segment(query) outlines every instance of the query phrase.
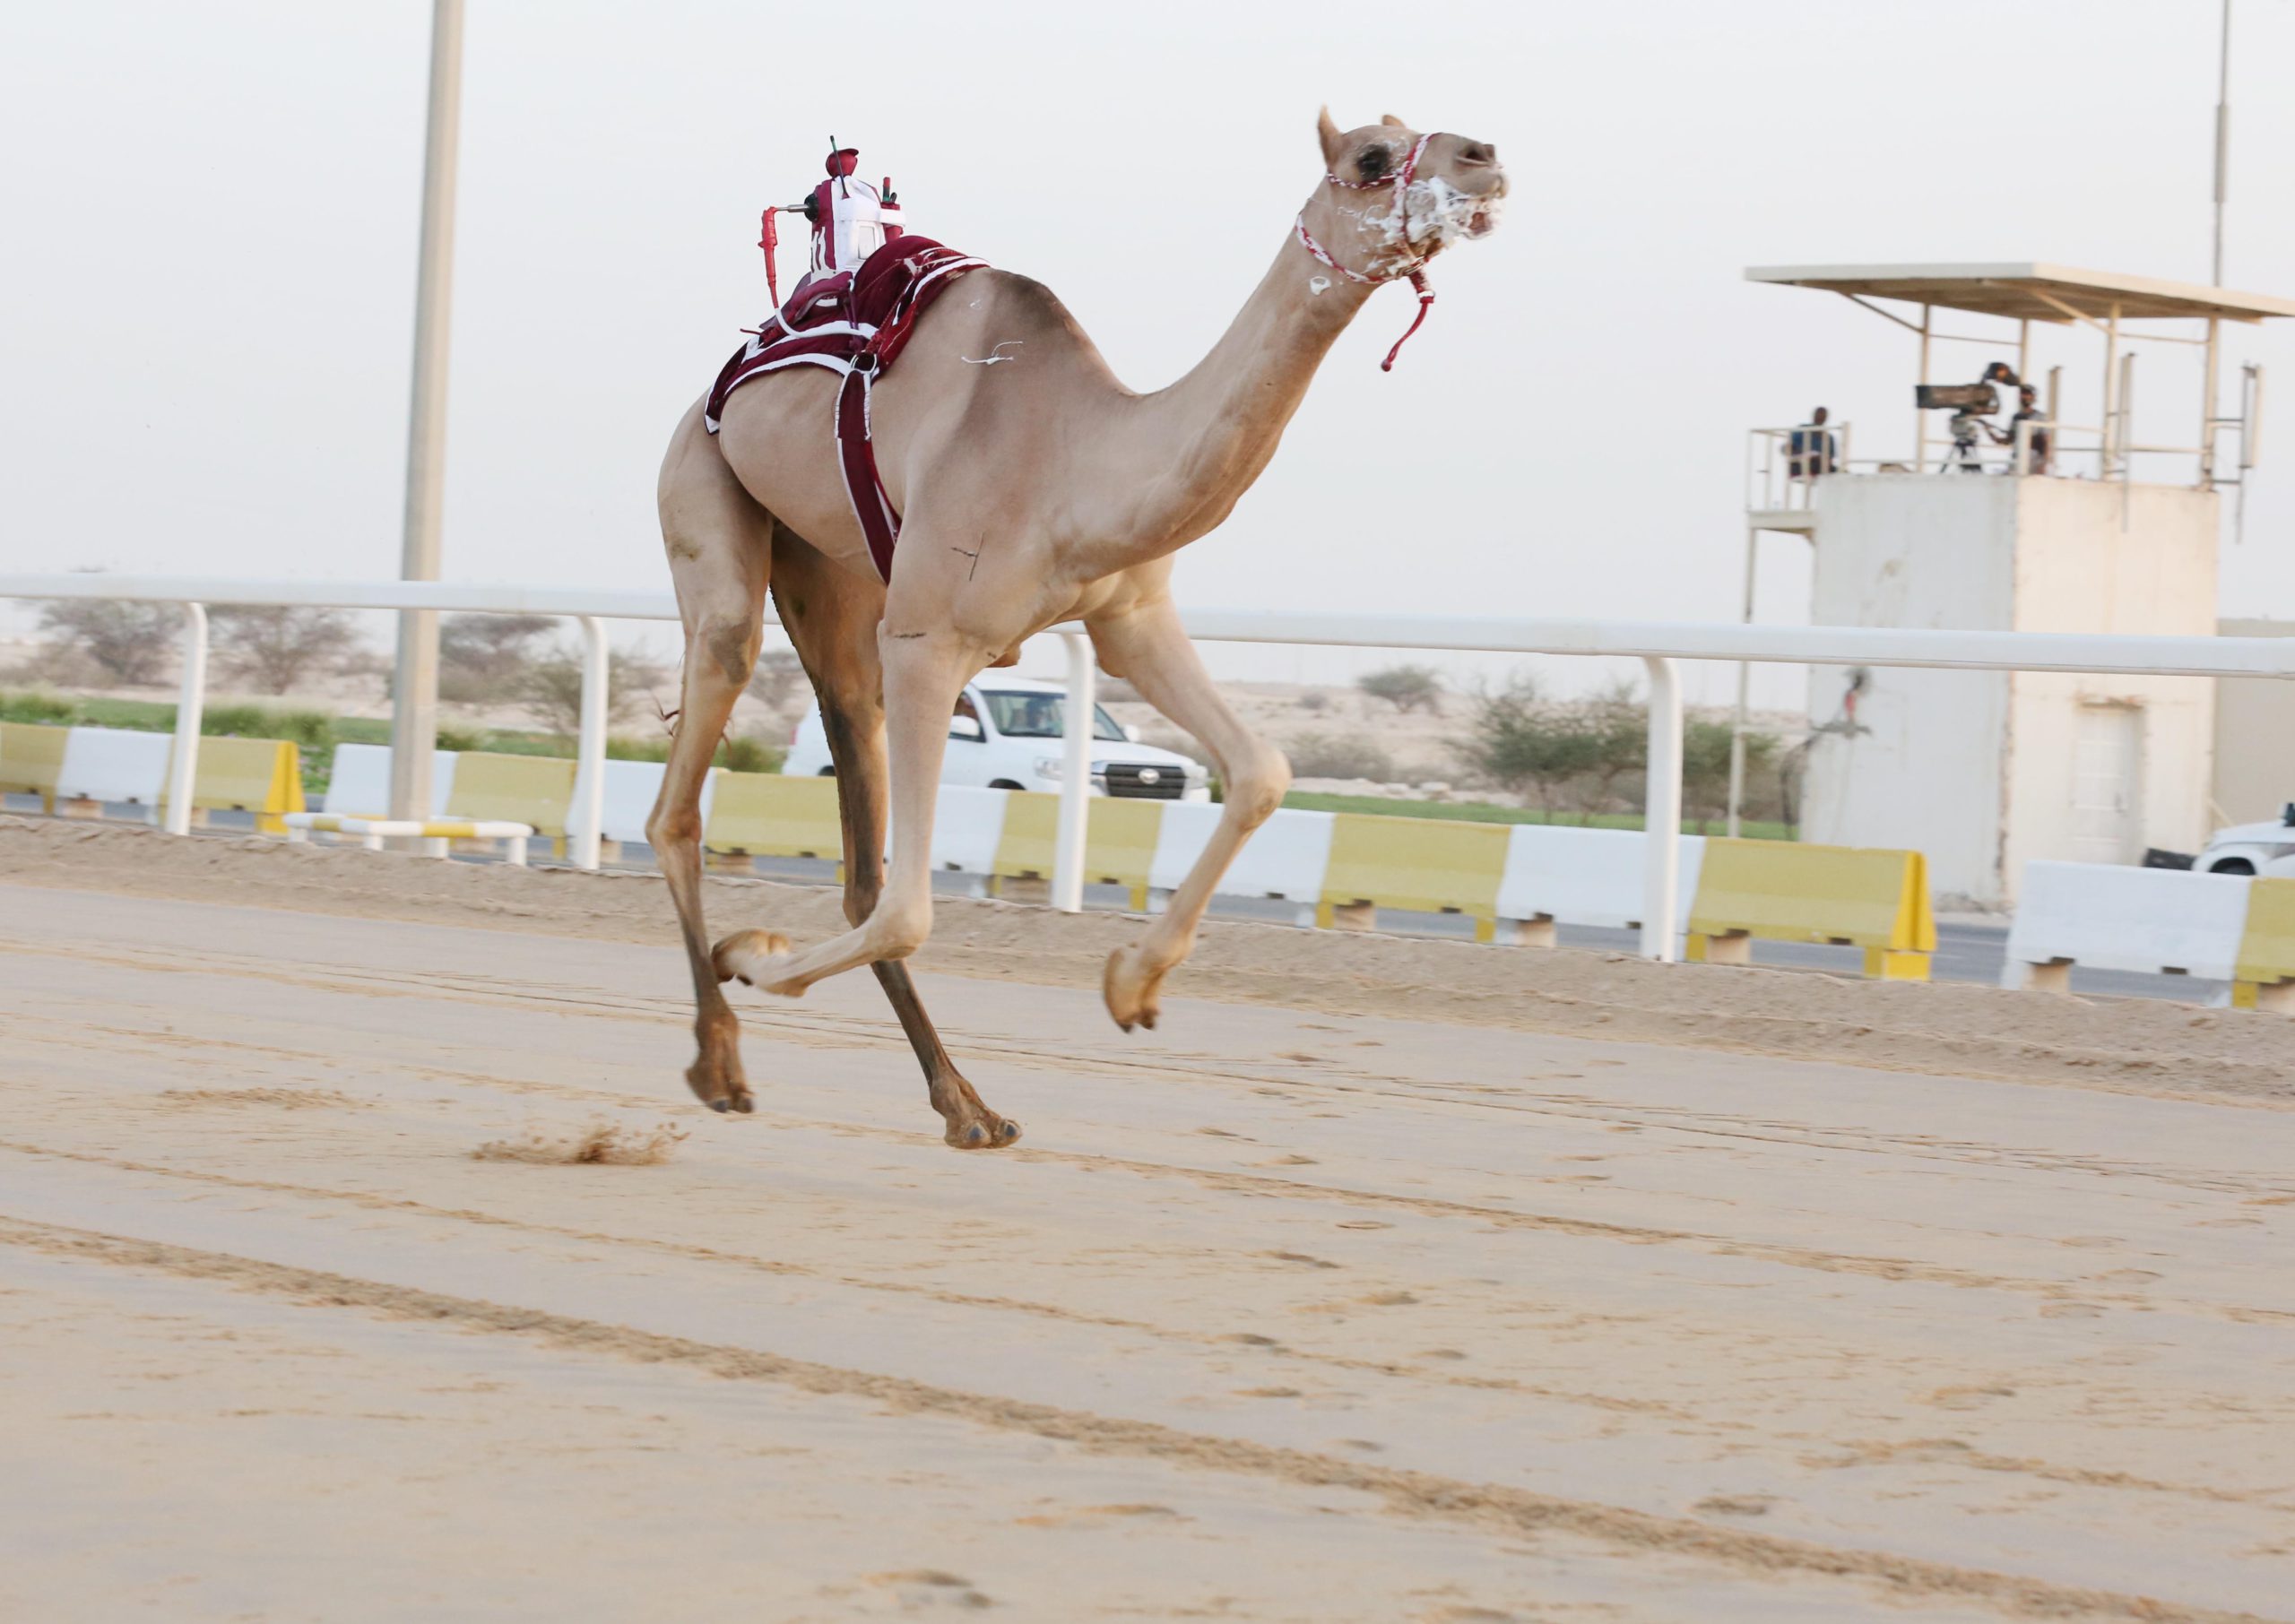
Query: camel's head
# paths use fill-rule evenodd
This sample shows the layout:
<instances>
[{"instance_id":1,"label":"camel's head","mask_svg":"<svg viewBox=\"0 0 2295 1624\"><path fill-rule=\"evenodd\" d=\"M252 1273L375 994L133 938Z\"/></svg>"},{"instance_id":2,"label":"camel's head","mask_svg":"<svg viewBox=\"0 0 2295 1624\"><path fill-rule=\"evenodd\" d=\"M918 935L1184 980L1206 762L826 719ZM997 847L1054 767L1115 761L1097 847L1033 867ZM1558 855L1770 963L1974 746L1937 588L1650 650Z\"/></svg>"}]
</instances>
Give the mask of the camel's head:
<instances>
[{"instance_id":1,"label":"camel's head","mask_svg":"<svg viewBox=\"0 0 2295 1624\"><path fill-rule=\"evenodd\" d=\"M1325 108L1318 123L1321 149L1328 177L1303 215L1311 233L1340 266L1380 281L1399 275L1431 258L1453 243L1485 236L1496 224L1509 184L1493 144L1447 132L1423 136L1390 114L1378 124L1342 133Z\"/></svg>"}]
</instances>

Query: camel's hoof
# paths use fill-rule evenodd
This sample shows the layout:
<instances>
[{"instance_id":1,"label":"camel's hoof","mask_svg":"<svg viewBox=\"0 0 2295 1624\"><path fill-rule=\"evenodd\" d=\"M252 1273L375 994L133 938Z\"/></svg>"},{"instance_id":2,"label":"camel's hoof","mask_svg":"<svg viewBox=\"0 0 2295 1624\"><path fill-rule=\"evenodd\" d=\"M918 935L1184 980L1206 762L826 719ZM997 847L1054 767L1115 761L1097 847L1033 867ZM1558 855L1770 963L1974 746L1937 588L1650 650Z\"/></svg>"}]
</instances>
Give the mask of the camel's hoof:
<instances>
[{"instance_id":1,"label":"camel's hoof","mask_svg":"<svg viewBox=\"0 0 2295 1624\"><path fill-rule=\"evenodd\" d=\"M697 1099L714 1111L748 1113L754 1110L754 1100L744 1080L740 1075L737 1059L730 1064L714 1063L705 1058L697 1061L685 1073L688 1087Z\"/></svg>"},{"instance_id":2,"label":"camel's hoof","mask_svg":"<svg viewBox=\"0 0 2295 1624\"><path fill-rule=\"evenodd\" d=\"M963 1150L981 1150L1002 1148L1018 1141L1021 1136L1021 1127L1016 1122L998 1116L985 1123L975 1121L966 1124L961 1128L951 1127L945 1136L946 1142L954 1147Z\"/></svg>"},{"instance_id":3,"label":"camel's hoof","mask_svg":"<svg viewBox=\"0 0 2295 1624\"><path fill-rule=\"evenodd\" d=\"M732 934L721 939L712 950L713 967L720 983L736 979L749 985L756 985L753 973L762 961L788 955L792 947L787 938L779 932L762 929L747 929Z\"/></svg>"},{"instance_id":4,"label":"camel's hoof","mask_svg":"<svg viewBox=\"0 0 2295 1624\"><path fill-rule=\"evenodd\" d=\"M1130 1033L1136 1026L1154 1030L1160 1015L1158 998L1161 972L1150 976L1139 973L1130 968L1139 953L1135 947L1120 947L1111 952L1104 971L1104 1001L1120 1029Z\"/></svg>"}]
</instances>

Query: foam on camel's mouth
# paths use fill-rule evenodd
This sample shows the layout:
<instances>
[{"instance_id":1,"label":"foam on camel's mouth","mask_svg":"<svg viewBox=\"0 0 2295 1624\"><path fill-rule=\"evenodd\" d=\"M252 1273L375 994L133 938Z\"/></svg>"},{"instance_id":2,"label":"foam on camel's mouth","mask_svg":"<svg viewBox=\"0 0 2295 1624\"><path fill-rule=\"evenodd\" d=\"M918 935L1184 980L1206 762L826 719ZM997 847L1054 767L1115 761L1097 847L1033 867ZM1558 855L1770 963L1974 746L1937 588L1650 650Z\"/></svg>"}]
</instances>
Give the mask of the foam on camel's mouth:
<instances>
[{"instance_id":1,"label":"foam on camel's mouth","mask_svg":"<svg viewBox=\"0 0 2295 1624\"><path fill-rule=\"evenodd\" d=\"M1503 193L1477 196L1460 191L1438 174L1414 180L1406 201L1410 250L1423 257L1430 257L1454 243L1483 238L1495 229L1503 211ZM1389 242L1399 234L1393 213L1384 222Z\"/></svg>"}]
</instances>

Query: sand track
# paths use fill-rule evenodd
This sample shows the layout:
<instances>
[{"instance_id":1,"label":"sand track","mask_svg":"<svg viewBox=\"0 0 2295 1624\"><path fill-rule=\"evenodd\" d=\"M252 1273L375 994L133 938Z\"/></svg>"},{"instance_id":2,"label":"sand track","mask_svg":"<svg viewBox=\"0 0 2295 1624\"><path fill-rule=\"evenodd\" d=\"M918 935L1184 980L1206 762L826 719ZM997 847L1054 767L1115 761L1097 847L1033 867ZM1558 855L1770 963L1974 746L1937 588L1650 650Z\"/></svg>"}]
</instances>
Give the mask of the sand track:
<instances>
[{"instance_id":1,"label":"sand track","mask_svg":"<svg viewBox=\"0 0 2295 1624\"><path fill-rule=\"evenodd\" d=\"M1118 1039L1087 986L951 974L992 957L961 944L922 983L969 1075L1029 1137L993 1157L946 1151L872 982L848 977L796 1005L742 1000L758 1118L721 1119L679 1096L685 1014L666 929L644 946L572 877L525 876L520 913L479 925L419 894L389 920L335 908L340 890L437 869L325 852L324 884L220 842L210 876L134 875L134 890L236 888L238 903L110 893L70 859L30 875L0 885L0 1429L13 1458L0 1500L0 1617L233 1619L862 1617L984 1608L1022 1619L2214 1620L2295 1617L2295 1291L2282 1263L2295 1217L2295 1119L2230 1069L2201 1081L2064 1087L1539 1032L1494 1019L1407 1020L1407 997L1353 1010L1175 998L1164 1032ZM480 1160L489 1144L576 1144L604 1127L634 1141L671 1128L649 1166ZM1640 979L1604 994L1620 1010L1678 998Z\"/></svg>"}]
</instances>

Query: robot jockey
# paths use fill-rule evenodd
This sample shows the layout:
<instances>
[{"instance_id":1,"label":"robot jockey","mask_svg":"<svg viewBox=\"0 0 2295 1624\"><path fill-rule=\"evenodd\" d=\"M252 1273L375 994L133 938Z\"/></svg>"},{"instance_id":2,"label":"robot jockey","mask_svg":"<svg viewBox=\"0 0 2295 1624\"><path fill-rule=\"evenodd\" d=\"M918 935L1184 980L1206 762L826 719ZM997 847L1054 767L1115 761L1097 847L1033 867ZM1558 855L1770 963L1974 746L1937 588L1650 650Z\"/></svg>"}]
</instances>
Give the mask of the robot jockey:
<instances>
[{"instance_id":1,"label":"robot jockey","mask_svg":"<svg viewBox=\"0 0 2295 1624\"><path fill-rule=\"evenodd\" d=\"M833 146L826 162L827 178L816 186L801 204L771 206L763 212L760 247L764 254L770 292L776 308L780 306L775 254L777 246L776 212L802 212L810 225L810 266L800 287L815 279L855 270L883 244L903 235L902 213L888 177L880 188L856 177L858 149L836 147Z\"/></svg>"}]
</instances>

